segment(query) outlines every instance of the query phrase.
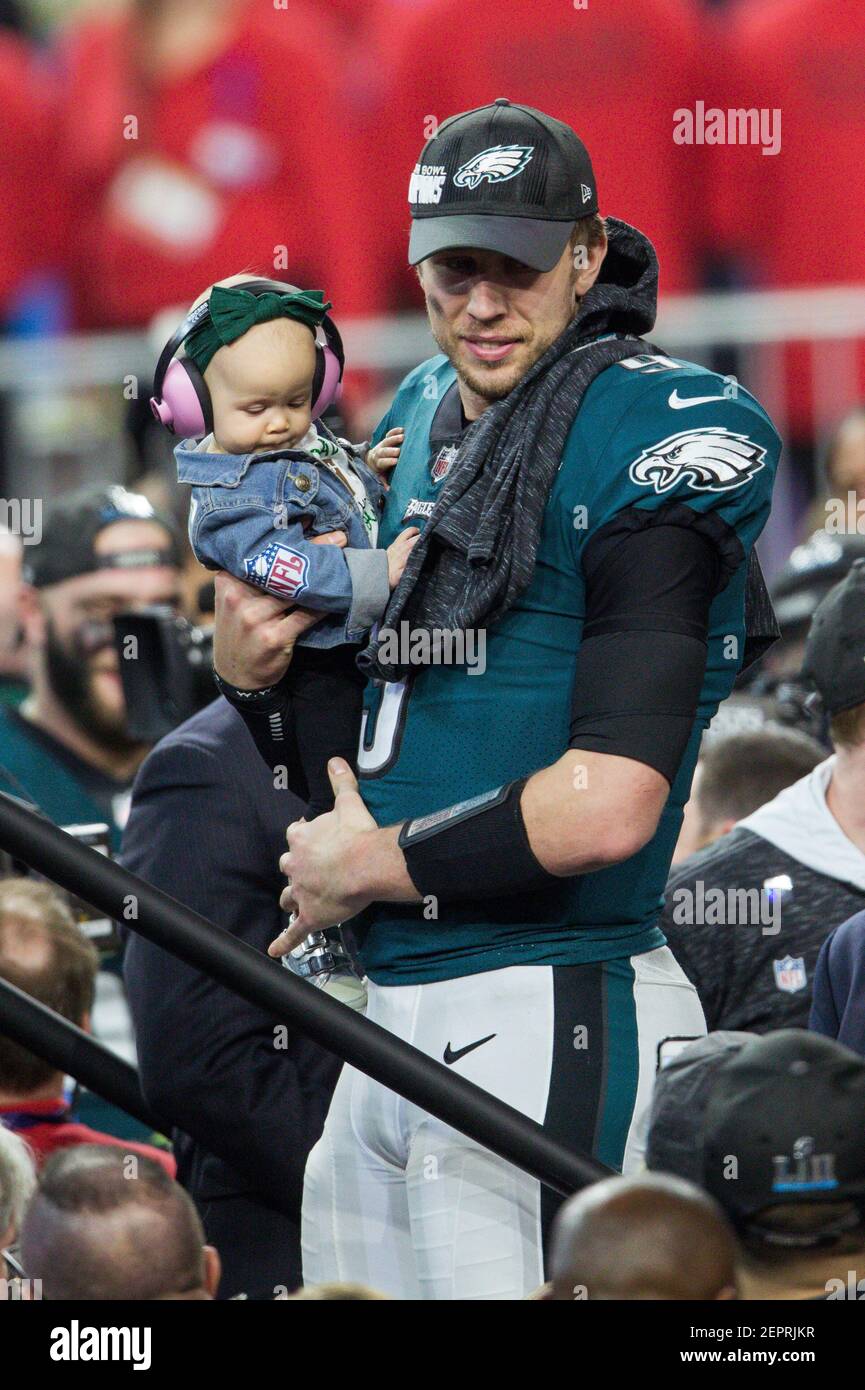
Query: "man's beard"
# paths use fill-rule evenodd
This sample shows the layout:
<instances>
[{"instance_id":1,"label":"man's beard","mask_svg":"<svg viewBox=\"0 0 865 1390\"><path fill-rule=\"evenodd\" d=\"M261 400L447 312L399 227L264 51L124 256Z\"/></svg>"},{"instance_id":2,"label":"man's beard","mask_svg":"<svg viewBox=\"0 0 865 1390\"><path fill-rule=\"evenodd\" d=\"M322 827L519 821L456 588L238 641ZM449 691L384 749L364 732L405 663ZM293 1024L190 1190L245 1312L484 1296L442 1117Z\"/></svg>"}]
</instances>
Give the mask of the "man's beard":
<instances>
[{"instance_id":1,"label":"man's beard","mask_svg":"<svg viewBox=\"0 0 865 1390\"><path fill-rule=\"evenodd\" d=\"M492 372L466 364L465 357L467 349L460 350L461 339L448 327L438 328L444 321L434 312L429 312L429 318L431 333L439 348L448 358L455 370L460 381L481 400L491 403L505 398L567 328L567 323L554 335L533 340L530 357L503 369ZM434 306L435 300L428 296Z\"/></svg>"},{"instance_id":2,"label":"man's beard","mask_svg":"<svg viewBox=\"0 0 865 1390\"><path fill-rule=\"evenodd\" d=\"M74 722L90 737L108 751L121 754L133 750L140 745L128 735L125 722L125 712L113 713L103 707L95 694L90 663L93 654L87 655L80 651L77 633L67 647L59 637L53 622L49 619L47 625L45 653L47 678L54 695Z\"/></svg>"},{"instance_id":3,"label":"man's beard","mask_svg":"<svg viewBox=\"0 0 865 1390\"><path fill-rule=\"evenodd\" d=\"M459 361L455 360L455 354L439 341L438 345L448 357L457 372L458 377L479 399L491 404L506 397L527 372L528 366L523 370L513 370L507 373L501 372L494 379L490 373L477 372L465 365L464 359Z\"/></svg>"}]
</instances>

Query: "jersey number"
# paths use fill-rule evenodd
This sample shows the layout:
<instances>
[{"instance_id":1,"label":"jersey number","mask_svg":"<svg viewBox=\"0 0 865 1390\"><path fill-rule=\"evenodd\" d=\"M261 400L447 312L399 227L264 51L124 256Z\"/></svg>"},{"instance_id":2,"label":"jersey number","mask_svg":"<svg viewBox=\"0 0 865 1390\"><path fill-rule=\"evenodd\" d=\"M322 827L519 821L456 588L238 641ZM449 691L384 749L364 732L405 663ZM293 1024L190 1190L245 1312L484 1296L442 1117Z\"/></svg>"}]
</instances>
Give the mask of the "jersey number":
<instances>
[{"instance_id":1,"label":"jersey number","mask_svg":"<svg viewBox=\"0 0 865 1390\"><path fill-rule=\"evenodd\" d=\"M361 777L375 777L381 775L393 765L398 755L405 722L409 690L409 681L405 679L399 682L389 682L385 684L374 721L371 741L368 740L369 710L363 710L358 751L358 772Z\"/></svg>"},{"instance_id":2,"label":"jersey number","mask_svg":"<svg viewBox=\"0 0 865 1390\"><path fill-rule=\"evenodd\" d=\"M627 369L636 371L640 370L647 374L658 373L671 369L679 369L683 364L674 361L663 355L640 354L633 357L622 360L618 365Z\"/></svg>"}]
</instances>

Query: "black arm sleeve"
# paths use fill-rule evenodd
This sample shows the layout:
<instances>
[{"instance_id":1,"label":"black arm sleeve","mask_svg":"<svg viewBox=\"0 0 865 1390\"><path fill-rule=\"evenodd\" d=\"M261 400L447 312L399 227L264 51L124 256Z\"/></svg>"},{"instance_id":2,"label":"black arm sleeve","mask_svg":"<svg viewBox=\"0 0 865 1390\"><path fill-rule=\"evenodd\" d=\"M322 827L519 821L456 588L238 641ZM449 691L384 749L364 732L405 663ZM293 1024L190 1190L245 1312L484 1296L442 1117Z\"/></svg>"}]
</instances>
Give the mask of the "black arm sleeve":
<instances>
[{"instance_id":1,"label":"black arm sleeve","mask_svg":"<svg viewBox=\"0 0 865 1390\"><path fill-rule=\"evenodd\" d=\"M631 758L653 767L672 783L692 731L705 669L709 611L713 599L745 556L737 537L716 515L703 516L677 503L666 510L647 512L633 508L621 514L589 540L583 562L587 592L586 619L574 677L569 746Z\"/></svg>"}]
</instances>

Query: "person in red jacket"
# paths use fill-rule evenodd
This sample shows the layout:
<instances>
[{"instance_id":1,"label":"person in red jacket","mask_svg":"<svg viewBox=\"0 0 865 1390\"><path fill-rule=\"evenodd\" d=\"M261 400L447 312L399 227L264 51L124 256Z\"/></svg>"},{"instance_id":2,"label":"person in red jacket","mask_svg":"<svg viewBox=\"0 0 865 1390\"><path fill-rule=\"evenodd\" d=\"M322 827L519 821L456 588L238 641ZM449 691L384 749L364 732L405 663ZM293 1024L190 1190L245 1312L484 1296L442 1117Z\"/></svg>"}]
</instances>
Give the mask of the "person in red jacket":
<instances>
[{"instance_id":1,"label":"person in red jacket","mask_svg":"<svg viewBox=\"0 0 865 1390\"><path fill-rule=\"evenodd\" d=\"M98 966L97 951L76 925L66 904L49 885L29 878L0 879L0 976L78 1026L88 1030ZM176 1170L175 1160L167 1151L94 1130L73 1120L63 1092L63 1074L9 1038L0 1034L0 1123L20 1134L31 1147L39 1167L57 1150L80 1144L96 1144L122 1148L125 1152L154 1159L174 1178Z\"/></svg>"},{"instance_id":2,"label":"person in red jacket","mask_svg":"<svg viewBox=\"0 0 865 1390\"><path fill-rule=\"evenodd\" d=\"M160 310L189 302L204 283L213 283L238 265L303 284L325 283L342 316L370 310L365 230L355 212L357 175L344 134L339 86L341 55L328 22L300 0L263 4L248 0L134 0L121 13L76 21L58 48L63 106L58 128L69 231L67 242L77 326L87 328L144 326Z\"/></svg>"},{"instance_id":3,"label":"person in red jacket","mask_svg":"<svg viewBox=\"0 0 865 1390\"><path fill-rule=\"evenodd\" d=\"M16 297L30 274L47 266L59 253L57 204L54 193L56 166L54 151L57 133L49 87L44 74L38 70L33 54L25 41L9 33L0 32L0 110L2 114L2 136L0 140L0 184L4 193L0 209L0 321L8 319L15 307Z\"/></svg>"},{"instance_id":4,"label":"person in red jacket","mask_svg":"<svg viewBox=\"0 0 865 1390\"><path fill-rule=\"evenodd\" d=\"M393 6L379 32L380 65L387 91L387 141L372 127L366 160L369 213L378 228L378 271L392 305L422 307L413 272L405 268L409 226L408 185L392 171L412 168L417 152L445 117L493 101L504 94L571 124L591 150L599 182L624 220L638 227L650 226L659 262L662 294L692 290L698 282L700 182L705 150L673 143L673 112L701 96L703 62L697 6L690 0L609 0L580 9L563 0L423 0L422 4Z\"/></svg>"},{"instance_id":5,"label":"person in red jacket","mask_svg":"<svg viewBox=\"0 0 865 1390\"><path fill-rule=\"evenodd\" d=\"M757 111L774 117L777 142L766 154L759 143L719 143L706 147L710 177L705 214L716 248L727 253L750 288L774 290L843 285L859 288L865 279L865 182L862 177L865 148L865 5L837 0L751 0L719 15L711 46L717 58L703 97L706 109ZM788 345L782 356L785 372L773 355L762 374L773 384L767 404L786 439L802 445L828 434L840 416L860 402L865 392L865 342L817 342L815 351L801 344Z\"/></svg>"}]
</instances>

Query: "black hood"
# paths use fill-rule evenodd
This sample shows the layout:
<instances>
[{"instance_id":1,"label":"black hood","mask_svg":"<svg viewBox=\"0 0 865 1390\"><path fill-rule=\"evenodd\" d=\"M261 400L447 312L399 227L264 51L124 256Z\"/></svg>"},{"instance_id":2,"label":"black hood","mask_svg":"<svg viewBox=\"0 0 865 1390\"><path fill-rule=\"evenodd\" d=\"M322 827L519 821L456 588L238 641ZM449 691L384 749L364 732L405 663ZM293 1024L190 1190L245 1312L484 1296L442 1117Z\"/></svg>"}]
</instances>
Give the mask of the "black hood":
<instances>
[{"instance_id":1,"label":"black hood","mask_svg":"<svg viewBox=\"0 0 865 1390\"><path fill-rule=\"evenodd\" d=\"M595 284L584 297L580 317L582 334L616 333L642 336L653 328L656 320L659 267L654 247L645 235L625 222L609 216L606 220L608 240L608 251Z\"/></svg>"}]
</instances>

